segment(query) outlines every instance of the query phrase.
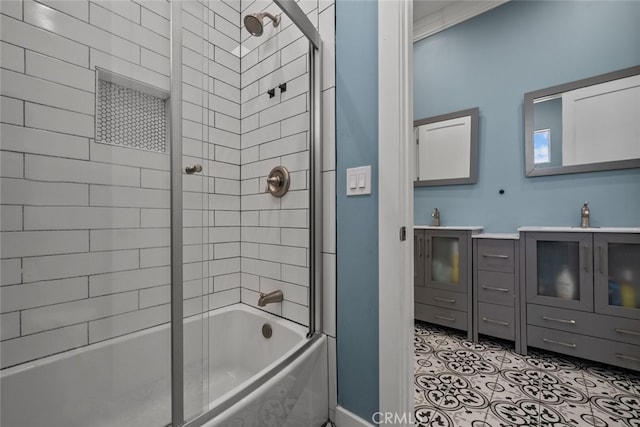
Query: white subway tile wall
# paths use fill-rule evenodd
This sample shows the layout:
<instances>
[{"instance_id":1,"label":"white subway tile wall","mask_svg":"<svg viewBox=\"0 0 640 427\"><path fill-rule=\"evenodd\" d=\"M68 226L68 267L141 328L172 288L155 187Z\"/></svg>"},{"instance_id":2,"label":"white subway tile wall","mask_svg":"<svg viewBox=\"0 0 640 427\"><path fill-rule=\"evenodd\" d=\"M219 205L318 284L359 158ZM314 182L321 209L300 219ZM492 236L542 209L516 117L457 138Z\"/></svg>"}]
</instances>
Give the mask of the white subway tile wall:
<instances>
[{"instance_id":1,"label":"white subway tile wall","mask_svg":"<svg viewBox=\"0 0 640 427\"><path fill-rule=\"evenodd\" d=\"M130 0L3 0L0 10L1 68L1 179L0 311L2 327L2 368L116 337L170 321L170 152L153 152L95 142L96 66L168 92L170 88L170 1ZM263 308L304 325L308 324L309 274L309 126L310 112L308 41L285 14L278 29L265 20L265 35L252 38L241 25L246 14L264 11L282 13L272 1L192 0L183 1L183 165L202 164L202 174L183 175L184 277L185 316L241 302L257 307L259 293L282 289L285 301ZM325 205L323 251L325 332L335 338L335 141L334 0L303 0L298 2L323 37L323 176ZM290 169L292 180L289 193L279 200L264 192L268 171L279 164ZM271 99L266 90L277 89ZM286 93L278 87L286 82Z\"/></svg>"},{"instance_id":2,"label":"white subway tile wall","mask_svg":"<svg viewBox=\"0 0 640 427\"><path fill-rule=\"evenodd\" d=\"M309 155L310 105L308 57L309 43L302 33L280 9L270 1L257 0L242 2L242 18L250 13L267 12L281 15L281 24L274 28L269 19L264 19L264 34L259 37L250 36L243 26L241 36L243 41L241 64L241 184L241 270L242 302L257 307L259 294L282 290L284 297L283 303L270 304L262 309L308 326L309 280ZM266 179L271 169L281 164L290 171L291 183L289 192L279 199L265 192ZM318 1L298 2L317 27ZM281 90L280 84L286 84L286 91ZM274 96L267 94L273 88Z\"/></svg>"},{"instance_id":3,"label":"white subway tile wall","mask_svg":"<svg viewBox=\"0 0 640 427\"><path fill-rule=\"evenodd\" d=\"M168 146L165 153L95 143L96 66L168 92L170 71L170 5L169 1L41 0L3 0L0 10L1 68L1 219L2 226L0 308L2 328L1 364L3 368L169 322L170 276L170 163ZM202 163L204 173L184 178L184 276L185 316L240 302L240 59L232 52L240 36L240 13L221 0L199 1L184 1L183 127L185 164Z\"/></svg>"}]
</instances>

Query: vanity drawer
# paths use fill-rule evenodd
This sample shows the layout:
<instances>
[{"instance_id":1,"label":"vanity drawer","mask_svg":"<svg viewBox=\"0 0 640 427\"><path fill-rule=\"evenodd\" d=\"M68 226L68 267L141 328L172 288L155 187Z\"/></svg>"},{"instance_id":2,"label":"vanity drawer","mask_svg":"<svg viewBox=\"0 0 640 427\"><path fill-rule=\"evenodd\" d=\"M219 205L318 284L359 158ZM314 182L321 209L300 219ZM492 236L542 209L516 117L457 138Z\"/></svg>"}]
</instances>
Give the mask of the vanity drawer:
<instances>
[{"instance_id":1,"label":"vanity drawer","mask_svg":"<svg viewBox=\"0 0 640 427\"><path fill-rule=\"evenodd\" d=\"M527 323L531 325L581 334L632 344L640 345L640 324L637 320L585 312L531 304L527 304Z\"/></svg>"},{"instance_id":2,"label":"vanity drawer","mask_svg":"<svg viewBox=\"0 0 640 427\"><path fill-rule=\"evenodd\" d=\"M515 340L515 319L514 308L480 302L478 305L478 332L487 335L510 340Z\"/></svg>"},{"instance_id":3,"label":"vanity drawer","mask_svg":"<svg viewBox=\"0 0 640 427\"><path fill-rule=\"evenodd\" d=\"M482 270L494 271L514 273L514 241L503 239L478 239L477 269Z\"/></svg>"},{"instance_id":4,"label":"vanity drawer","mask_svg":"<svg viewBox=\"0 0 640 427\"><path fill-rule=\"evenodd\" d=\"M462 330L467 330L467 314L468 313L424 304L416 303L414 305L414 316L416 319L440 325Z\"/></svg>"},{"instance_id":5,"label":"vanity drawer","mask_svg":"<svg viewBox=\"0 0 640 427\"><path fill-rule=\"evenodd\" d=\"M488 271L477 271L477 277L476 294L479 301L504 305L512 307L514 305L515 285L515 279L514 274Z\"/></svg>"},{"instance_id":6,"label":"vanity drawer","mask_svg":"<svg viewBox=\"0 0 640 427\"><path fill-rule=\"evenodd\" d=\"M640 346L576 334L568 332L528 325L527 330L528 340L528 345L556 352L597 361L636 370L640 370Z\"/></svg>"},{"instance_id":7,"label":"vanity drawer","mask_svg":"<svg viewBox=\"0 0 640 427\"><path fill-rule=\"evenodd\" d=\"M438 306L438 307L447 308L459 311L467 311L467 294L430 288L415 288L414 299L415 297L415 302L420 303Z\"/></svg>"}]
</instances>

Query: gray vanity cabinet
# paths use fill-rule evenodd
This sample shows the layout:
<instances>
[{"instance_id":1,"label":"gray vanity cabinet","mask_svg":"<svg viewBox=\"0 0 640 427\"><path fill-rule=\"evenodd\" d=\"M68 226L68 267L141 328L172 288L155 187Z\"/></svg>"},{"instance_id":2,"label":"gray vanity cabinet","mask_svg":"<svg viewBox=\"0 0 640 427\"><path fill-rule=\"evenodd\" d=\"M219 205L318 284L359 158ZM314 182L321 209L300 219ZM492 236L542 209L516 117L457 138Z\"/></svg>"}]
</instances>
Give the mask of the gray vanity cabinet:
<instances>
[{"instance_id":1,"label":"gray vanity cabinet","mask_svg":"<svg viewBox=\"0 0 640 427\"><path fill-rule=\"evenodd\" d=\"M473 284L473 314L475 323L474 332L474 341L478 340L478 334L487 335L514 341L516 350L520 352L519 327L519 320L520 305L516 304L519 294L519 264L518 259L519 255L517 235L478 235L473 238L473 257L474 261Z\"/></svg>"},{"instance_id":2,"label":"gray vanity cabinet","mask_svg":"<svg viewBox=\"0 0 640 427\"><path fill-rule=\"evenodd\" d=\"M471 287L471 236L473 232L478 232L479 228L471 230L457 230L432 228L414 230L414 259L415 263L414 282L415 319L467 331L470 340L472 336L472 317L470 313L472 292Z\"/></svg>"},{"instance_id":3,"label":"gray vanity cabinet","mask_svg":"<svg viewBox=\"0 0 640 427\"><path fill-rule=\"evenodd\" d=\"M640 370L640 284L640 233L570 232L524 232L524 277L526 292L526 320L521 330L527 344L522 347L525 354L527 345L636 370Z\"/></svg>"},{"instance_id":4,"label":"gray vanity cabinet","mask_svg":"<svg viewBox=\"0 0 640 427\"><path fill-rule=\"evenodd\" d=\"M592 235L588 233L526 233L525 243L526 247L526 288L527 303L586 311L593 311L593 286Z\"/></svg>"}]
</instances>

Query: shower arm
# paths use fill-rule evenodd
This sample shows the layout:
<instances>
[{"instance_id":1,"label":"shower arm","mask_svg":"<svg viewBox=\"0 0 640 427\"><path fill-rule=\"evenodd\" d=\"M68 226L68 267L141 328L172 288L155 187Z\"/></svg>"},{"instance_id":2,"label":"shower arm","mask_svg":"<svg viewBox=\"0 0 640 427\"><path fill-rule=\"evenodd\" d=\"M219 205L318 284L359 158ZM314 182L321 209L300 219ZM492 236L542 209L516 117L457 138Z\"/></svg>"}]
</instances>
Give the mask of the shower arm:
<instances>
[{"instance_id":1,"label":"shower arm","mask_svg":"<svg viewBox=\"0 0 640 427\"><path fill-rule=\"evenodd\" d=\"M275 16L271 14L268 12L262 12L261 14L265 17L266 17L270 18L273 23L273 26L277 28L280 23L280 18L279 16Z\"/></svg>"}]
</instances>

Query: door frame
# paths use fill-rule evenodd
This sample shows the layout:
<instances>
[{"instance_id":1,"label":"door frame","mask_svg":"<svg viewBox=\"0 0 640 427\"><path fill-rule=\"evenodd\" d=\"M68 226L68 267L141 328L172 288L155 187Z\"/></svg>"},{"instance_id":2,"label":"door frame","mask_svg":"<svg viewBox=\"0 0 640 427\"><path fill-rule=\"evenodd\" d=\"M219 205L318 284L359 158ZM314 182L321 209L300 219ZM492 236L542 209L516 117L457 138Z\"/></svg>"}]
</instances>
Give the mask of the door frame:
<instances>
[{"instance_id":1,"label":"door frame","mask_svg":"<svg viewBox=\"0 0 640 427\"><path fill-rule=\"evenodd\" d=\"M378 143L379 165L378 184L379 194L379 411L384 414L391 413L403 420L405 425L412 425L413 415L413 272L413 187L414 165L411 161L413 126L413 61L412 57L413 33L413 0L386 1L378 0L378 82L379 136ZM402 226L406 237L404 241L400 239Z\"/></svg>"}]
</instances>

